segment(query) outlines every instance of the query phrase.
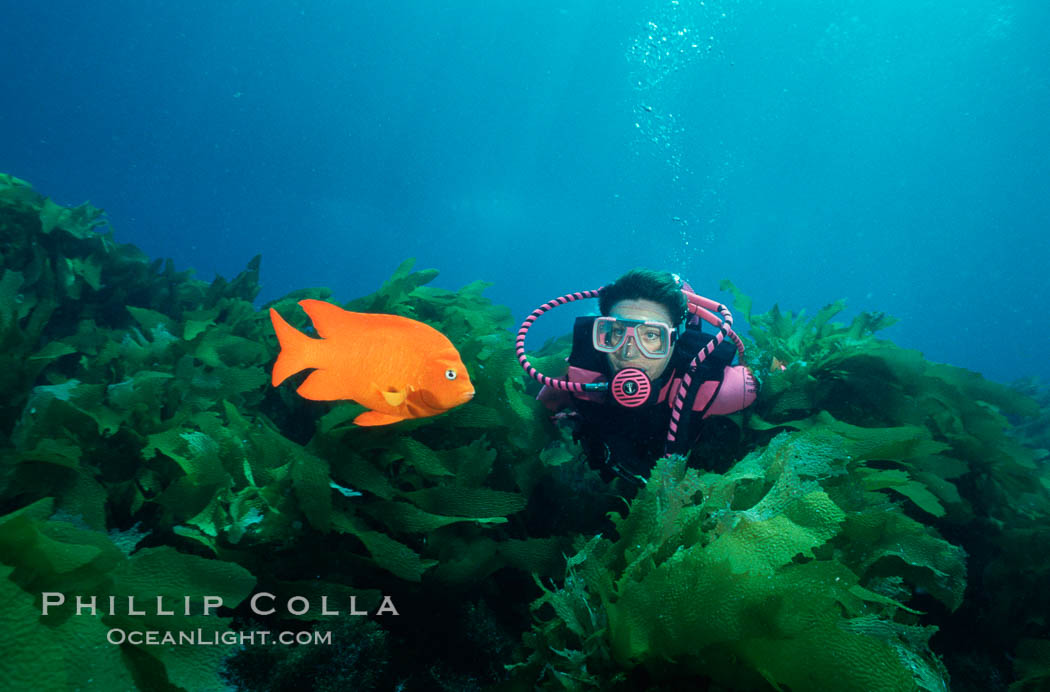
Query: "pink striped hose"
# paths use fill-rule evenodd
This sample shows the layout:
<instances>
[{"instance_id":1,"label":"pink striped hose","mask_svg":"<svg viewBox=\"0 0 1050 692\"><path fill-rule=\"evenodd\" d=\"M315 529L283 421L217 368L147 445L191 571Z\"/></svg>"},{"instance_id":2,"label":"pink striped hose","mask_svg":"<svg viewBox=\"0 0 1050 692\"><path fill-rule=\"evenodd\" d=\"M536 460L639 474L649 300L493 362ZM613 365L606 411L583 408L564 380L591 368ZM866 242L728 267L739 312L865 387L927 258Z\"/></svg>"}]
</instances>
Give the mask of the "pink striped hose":
<instances>
[{"instance_id":1,"label":"pink striped hose","mask_svg":"<svg viewBox=\"0 0 1050 692\"><path fill-rule=\"evenodd\" d=\"M733 319L732 314L726 306L684 289L683 293L687 299L688 311L718 328L718 332L692 360L684 373L673 404L667 439L668 448L675 441L686 394L690 387L693 374L699 366L728 336L735 343L742 362L744 357L744 344L732 329ZM600 289L591 290L563 295L544 304L532 312L520 327L517 335L515 351L520 365L530 377L549 387L570 392L598 391L608 389L608 383L581 383L548 377L534 368L528 360L525 351L525 339L529 330L538 317L556 307L574 301L599 297Z\"/></svg>"},{"instance_id":2,"label":"pink striped hose","mask_svg":"<svg viewBox=\"0 0 1050 692\"><path fill-rule=\"evenodd\" d=\"M527 332L538 317L557 306L582 299L597 298L601 289L599 289L567 294L546 303L532 312L519 329L516 341L516 353L519 363L530 377L549 387L571 392L597 391L608 388L608 383L590 383L586 384L551 378L537 371L528 360L525 353L525 340Z\"/></svg>"},{"instance_id":3,"label":"pink striped hose","mask_svg":"<svg viewBox=\"0 0 1050 692\"><path fill-rule=\"evenodd\" d=\"M678 388L671 414L666 443L667 449L675 442L686 396L692 381L692 376L703 361L729 336L736 346L742 363L745 349L741 340L732 329L733 319L732 314L726 306L683 289L688 302L689 311L713 325L718 327L718 332L692 360L683 375L681 384ZM721 318L714 315L711 310L717 311Z\"/></svg>"}]
</instances>

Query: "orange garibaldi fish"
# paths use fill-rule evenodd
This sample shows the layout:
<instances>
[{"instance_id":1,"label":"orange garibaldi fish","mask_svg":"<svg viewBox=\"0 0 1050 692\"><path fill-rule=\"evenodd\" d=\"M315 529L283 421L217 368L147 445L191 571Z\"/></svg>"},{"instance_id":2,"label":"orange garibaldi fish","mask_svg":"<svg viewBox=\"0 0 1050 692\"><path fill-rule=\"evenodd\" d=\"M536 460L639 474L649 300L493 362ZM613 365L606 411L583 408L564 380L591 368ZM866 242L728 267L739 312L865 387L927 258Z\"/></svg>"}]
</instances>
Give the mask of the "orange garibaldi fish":
<instances>
[{"instance_id":1,"label":"orange garibaldi fish","mask_svg":"<svg viewBox=\"0 0 1050 692\"><path fill-rule=\"evenodd\" d=\"M469 401L474 396L474 389L458 351L442 333L424 323L397 315L350 312L324 301L309 299L298 302L311 319L321 339L314 339L292 327L272 307L269 312L281 349L273 368L272 383L275 387L293 374L309 368L315 369L296 390L304 398L323 401L351 399L371 409L355 418L354 423L363 426L385 425L406 419L434 416Z\"/></svg>"}]
</instances>

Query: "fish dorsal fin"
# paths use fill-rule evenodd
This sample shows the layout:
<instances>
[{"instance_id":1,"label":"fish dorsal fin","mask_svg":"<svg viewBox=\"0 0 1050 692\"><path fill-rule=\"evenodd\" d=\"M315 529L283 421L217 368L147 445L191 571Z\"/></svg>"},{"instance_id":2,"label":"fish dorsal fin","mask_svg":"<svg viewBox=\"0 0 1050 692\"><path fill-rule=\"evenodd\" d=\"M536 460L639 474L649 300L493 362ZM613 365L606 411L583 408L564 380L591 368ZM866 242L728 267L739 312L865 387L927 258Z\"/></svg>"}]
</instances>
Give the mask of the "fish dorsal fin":
<instances>
[{"instance_id":1,"label":"fish dorsal fin","mask_svg":"<svg viewBox=\"0 0 1050 692\"><path fill-rule=\"evenodd\" d=\"M304 299L298 303L309 316L319 336L323 338L329 338L347 330L352 329L350 312L328 302L312 299Z\"/></svg>"}]
</instances>

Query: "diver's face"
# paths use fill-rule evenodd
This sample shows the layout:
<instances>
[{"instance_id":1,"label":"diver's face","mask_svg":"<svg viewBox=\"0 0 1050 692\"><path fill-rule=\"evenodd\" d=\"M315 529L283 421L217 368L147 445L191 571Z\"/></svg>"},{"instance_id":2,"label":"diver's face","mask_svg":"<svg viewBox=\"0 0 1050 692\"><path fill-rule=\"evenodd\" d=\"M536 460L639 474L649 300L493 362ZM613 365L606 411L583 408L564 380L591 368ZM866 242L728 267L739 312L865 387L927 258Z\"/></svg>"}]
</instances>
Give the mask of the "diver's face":
<instances>
[{"instance_id":1,"label":"diver's face","mask_svg":"<svg viewBox=\"0 0 1050 692\"><path fill-rule=\"evenodd\" d=\"M611 370L615 373L626 368L636 368L643 371L651 380L655 380L663 374L670 360L673 349L661 358L649 358L640 353L633 339L627 339L623 346L615 352L607 354ZM618 302L611 307L610 314L612 316L630 320L663 322L673 327L675 323L665 306L657 302L645 299L626 299Z\"/></svg>"}]
</instances>

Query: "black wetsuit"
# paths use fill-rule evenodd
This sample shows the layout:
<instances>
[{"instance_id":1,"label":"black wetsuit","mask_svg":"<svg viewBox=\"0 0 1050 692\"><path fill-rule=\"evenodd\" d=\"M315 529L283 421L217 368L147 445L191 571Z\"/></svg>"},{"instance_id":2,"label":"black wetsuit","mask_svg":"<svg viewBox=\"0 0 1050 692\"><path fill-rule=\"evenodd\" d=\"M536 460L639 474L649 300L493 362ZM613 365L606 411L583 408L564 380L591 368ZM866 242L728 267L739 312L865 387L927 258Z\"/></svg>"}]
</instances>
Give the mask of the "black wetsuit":
<instances>
[{"instance_id":1,"label":"black wetsuit","mask_svg":"<svg viewBox=\"0 0 1050 692\"><path fill-rule=\"evenodd\" d=\"M573 437L582 445L591 466L599 470L607 481L616 475L637 482L636 476L647 478L656 460L667 451L684 454L691 448L706 420L702 422L703 410L683 415L675 445L670 449L665 448L671 408L667 401L658 401L659 393L671 378L681 376L699 350L715 337L703 333L698 326L689 326L680 335L667 368L662 376L653 383L653 390L648 402L636 408L626 408L613 401L607 393L603 394L603 402L585 400L573 397L572 404L577 413ZM593 317L579 317L574 325L573 348L569 360L570 365L600 373L607 378L611 378L607 355L594 349L592 339ZM685 404L685 411L691 410L696 391L704 381L722 381L725 366L730 365L737 352L734 344L725 340L706 358L692 378L692 385Z\"/></svg>"}]
</instances>

